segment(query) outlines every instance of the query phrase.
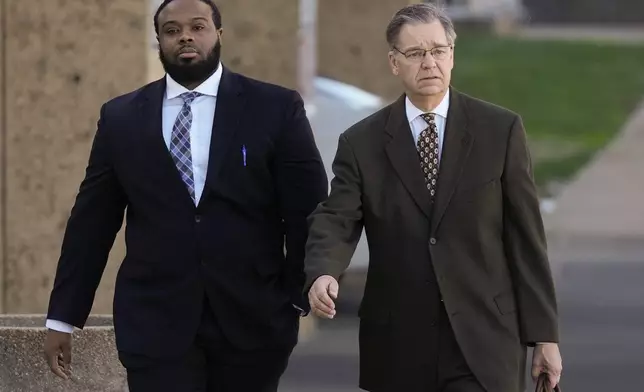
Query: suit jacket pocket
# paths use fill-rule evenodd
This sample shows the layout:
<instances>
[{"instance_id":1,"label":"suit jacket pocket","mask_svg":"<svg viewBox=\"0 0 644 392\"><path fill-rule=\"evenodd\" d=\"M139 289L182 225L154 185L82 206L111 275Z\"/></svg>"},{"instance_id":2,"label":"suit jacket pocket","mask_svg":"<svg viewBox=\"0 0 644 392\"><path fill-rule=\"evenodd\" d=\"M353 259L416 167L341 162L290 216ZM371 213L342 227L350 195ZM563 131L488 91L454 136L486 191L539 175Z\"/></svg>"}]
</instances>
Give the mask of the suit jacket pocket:
<instances>
[{"instance_id":1,"label":"suit jacket pocket","mask_svg":"<svg viewBox=\"0 0 644 392\"><path fill-rule=\"evenodd\" d=\"M293 315L299 315L299 312L292 305L292 299L290 294L284 286L282 274L282 267L283 263L269 258L261 258L257 260L253 260L252 268L249 272L252 277L251 283L253 286L245 290L253 292L258 306L258 311L268 323L277 325L283 321L282 315L288 310Z\"/></svg>"},{"instance_id":2,"label":"suit jacket pocket","mask_svg":"<svg viewBox=\"0 0 644 392\"><path fill-rule=\"evenodd\" d=\"M503 315L511 314L516 312L516 304L515 299L513 293L505 293L497 295L495 298L494 296L494 301L500 314Z\"/></svg>"}]
</instances>

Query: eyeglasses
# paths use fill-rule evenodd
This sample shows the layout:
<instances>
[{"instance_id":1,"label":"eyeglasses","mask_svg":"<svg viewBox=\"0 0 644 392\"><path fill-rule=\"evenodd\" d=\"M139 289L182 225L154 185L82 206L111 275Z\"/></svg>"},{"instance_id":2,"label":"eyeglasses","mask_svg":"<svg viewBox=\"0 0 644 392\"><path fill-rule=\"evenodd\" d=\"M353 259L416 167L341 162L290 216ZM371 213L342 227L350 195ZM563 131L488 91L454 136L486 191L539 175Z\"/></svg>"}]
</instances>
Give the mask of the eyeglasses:
<instances>
[{"instance_id":1,"label":"eyeglasses","mask_svg":"<svg viewBox=\"0 0 644 392\"><path fill-rule=\"evenodd\" d=\"M393 48L397 51L405 56L409 60L413 62L422 62L425 58L427 52L430 53L434 60L439 61L445 60L448 56L453 46L451 45L447 45L443 46L438 46L431 49L412 49L408 51L403 52L394 46Z\"/></svg>"}]
</instances>

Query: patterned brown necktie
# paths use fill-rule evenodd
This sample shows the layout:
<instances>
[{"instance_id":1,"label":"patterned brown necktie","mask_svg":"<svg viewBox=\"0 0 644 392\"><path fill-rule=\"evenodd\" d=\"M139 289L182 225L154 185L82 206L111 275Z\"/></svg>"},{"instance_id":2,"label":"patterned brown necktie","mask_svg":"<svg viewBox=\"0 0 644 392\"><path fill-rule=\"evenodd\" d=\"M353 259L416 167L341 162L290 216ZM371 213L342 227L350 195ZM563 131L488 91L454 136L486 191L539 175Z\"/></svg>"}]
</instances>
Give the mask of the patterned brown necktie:
<instances>
[{"instance_id":1,"label":"patterned brown necktie","mask_svg":"<svg viewBox=\"0 0 644 392\"><path fill-rule=\"evenodd\" d=\"M423 172L427 188L430 193L431 200L433 203L436 190L436 186L438 177L439 159L439 140L437 128L435 122L435 115L432 113L426 113L420 116L428 123L429 127L422 131L418 138L417 147L420 158L420 165Z\"/></svg>"}]
</instances>

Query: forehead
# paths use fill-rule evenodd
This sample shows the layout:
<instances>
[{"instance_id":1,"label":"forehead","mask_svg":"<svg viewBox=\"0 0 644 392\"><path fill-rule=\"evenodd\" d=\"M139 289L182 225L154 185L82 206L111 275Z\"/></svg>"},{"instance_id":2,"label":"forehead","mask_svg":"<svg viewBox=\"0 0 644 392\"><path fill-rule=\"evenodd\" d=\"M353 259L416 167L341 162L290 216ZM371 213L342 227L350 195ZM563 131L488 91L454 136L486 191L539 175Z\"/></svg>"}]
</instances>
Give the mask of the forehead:
<instances>
[{"instance_id":1,"label":"forehead","mask_svg":"<svg viewBox=\"0 0 644 392\"><path fill-rule=\"evenodd\" d=\"M407 24L403 26L400 32L398 40L400 46L403 48L415 47L430 48L437 46L446 45L449 43L446 32L439 20L434 21L429 23L419 23Z\"/></svg>"},{"instance_id":2,"label":"forehead","mask_svg":"<svg viewBox=\"0 0 644 392\"><path fill-rule=\"evenodd\" d=\"M209 5L199 0L174 0L167 5L161 12L159 15L159 23L190 21L195 18L202 17L211 20L212 9Z\"/></svg>"}]
</instances>

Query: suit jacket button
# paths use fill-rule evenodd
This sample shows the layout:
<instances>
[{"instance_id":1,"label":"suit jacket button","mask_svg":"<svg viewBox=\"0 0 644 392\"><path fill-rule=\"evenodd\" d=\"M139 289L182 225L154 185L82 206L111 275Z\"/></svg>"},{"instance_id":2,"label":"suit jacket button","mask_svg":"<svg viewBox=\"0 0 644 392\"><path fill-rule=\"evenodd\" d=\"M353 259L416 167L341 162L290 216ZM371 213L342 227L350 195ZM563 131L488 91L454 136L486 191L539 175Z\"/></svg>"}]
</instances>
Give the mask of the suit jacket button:
<instances>
[{"instance_id":1,"label":"suit jacket button","mask_svg":"<svg viewBox=\"0 0 644 392\"><path fill-rule=\"evenodd\" d=\"M196 215L195 217L195 221L196 223L200 223L201 221L201 217L200 215Z\"/></svg>"},{"instance_id":2,"label":"suit jacket button","mask_svg":"<svg viewBox=\"0 0 644 392\"><path fill-rule=\"evenodd\" d=\"M432 237L429 242L430 242L431 245L435 245L437 242L437 240L436 239Z\"/></svg>"}]
</instances>

